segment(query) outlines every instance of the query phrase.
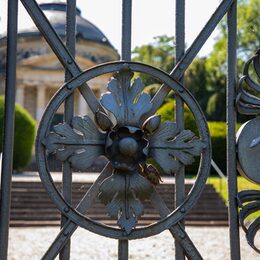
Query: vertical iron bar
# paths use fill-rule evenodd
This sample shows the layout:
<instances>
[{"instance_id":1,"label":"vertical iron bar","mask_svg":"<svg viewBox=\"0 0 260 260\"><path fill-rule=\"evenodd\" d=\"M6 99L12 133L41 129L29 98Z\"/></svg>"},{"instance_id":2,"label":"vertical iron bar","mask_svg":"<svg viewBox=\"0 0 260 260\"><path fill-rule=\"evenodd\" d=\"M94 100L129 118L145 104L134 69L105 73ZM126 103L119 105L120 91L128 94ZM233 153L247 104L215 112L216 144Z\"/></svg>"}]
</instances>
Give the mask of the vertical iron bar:
<instances>
[{"instance_id":1,"label":"vertical iron bar","mask_svg":"<svg viewBox=\"0 0 260 260\"><path fill-rule=\"evenodd\" d=\"M16 63L17 41L17 24L18 8L18 4L17 0L8 0L8 18L7 41L6 83L5 92L4 126L3 143L3 148L1 186L1 197L0 220L0 259L4 260L7 259L8 248L9 226L10 213L11 195L11 184L13 165L13 154L14 132L15 106L16 73Z\"/></svg>"},{"instance_id":2,"label":"vertical iron bar","mask_svg":"<svg viewBox=\"0 0 260 260\"><path fill-rule=\"evenodd\" d=\"M185 51L185 0L176 0L175 26L176 36L176 65L184 55ZM176 174L175 179L175 206L178 207L185 199L185 168L181 167L180 171ZM176 122L180 130L184 130L184 104L181 98L176 95L176 105L175 114ZM175 240L175 258L179 260L185 259L184 251L180 244ZM185 223L183 219L180 224L184 227ZM183 77L179 80L182 84L184 82Z\"/></svg>"},{"instance_id":3,"label":"vertical iron bar","mask_svg":"<svg viewBox=\"0 0 260 260\"><path fill-rule=\"evenodd\" d=\"M122 9L122 30L121 57L122 60L129 61L131 60L131 31L132 11L132 0L123 0Z\"/></svg>"},{"instance_id":4,"label":"vertical iron bar","mask_svg":"<svg viewBox=\"0 0 260 260\"><path fill-rule=\"evenodd\" d=\"M129 246L128 244L128 240L120 240L118 246L118 259L121 260L128 260L128 249L129 251L128 247Z\"/></svg>"},{"instance_id":5,"label":"vertical iron bar","mask_svg":"<svg viewBox=\"0 0 260 260\"><path fill-rule=\"evenodd\" d=\"M238 210L237 199L236 201L237 193L237 183L236 160L236 112L235 108L236 90L236 69L237 59L236 55L237 35L237 1L234 1L228 13L227 19L228 27L228 52L227 56L228 62L227 90L227 136L228 134L227 143L227 162L228 184L229 208L229 224L230 246L230 252L232 260L240 260L240 242L239 231Z\"/></svg>"},{"instance_id":6,"label":"vertical iron bar","mask_svg":"<svg viewBox=\"0 0 260 260\"><path fill-rule=\"evenodd\" d=\"M132 0L123 0L122 3L122 30L121 51L121 60L130 61L131 61L131 38L132 8ZM118 243L118 259L121 260L127 260L128 258L128 240L119 240Z\"/></svg>"},{"instance_id":7,"label":"vertical iron bar","mask_svg":"<svg viewBox=\"0 0 260 260\"><path fill-rule=\"evenodd\" d=\"M76 42L75 44L76 14L76 0L67 0L66 15L66 46L70 52L74 59L75 57L75 48ZM64 198L68 203L72 204L72 171L69 162L63 162L63 193ZM70 123L73 117L74 109L74 95L72 94L65 100L64 113L64 120L66 123ZM70 238L61 251L59 256L60 260L70 260ZM66 82L72 78L71 73L66 68L65 73L65 80ZM64 226L68 219L62 214L61 221L61 228Z\"/></svg>"}]
</instances>

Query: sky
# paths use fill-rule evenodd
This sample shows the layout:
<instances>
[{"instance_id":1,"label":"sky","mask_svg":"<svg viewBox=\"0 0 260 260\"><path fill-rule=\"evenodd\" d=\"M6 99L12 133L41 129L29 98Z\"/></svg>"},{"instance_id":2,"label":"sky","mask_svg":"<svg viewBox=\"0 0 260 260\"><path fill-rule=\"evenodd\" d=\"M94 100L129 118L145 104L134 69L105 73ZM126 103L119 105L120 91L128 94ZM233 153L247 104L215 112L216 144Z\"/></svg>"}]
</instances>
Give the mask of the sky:
<instances>
[{"instance_id":1,"label":"sky","mask_svg":"<svg viewBox=\"0 0 260 260\"><path fill-rule=\"evenodd\" d=\"M132 0L133 4L132 13L132 49L137 46L153 42L154 37L165 34L172 37L175 33L175 20L174 16L175 12L175 1L171 0ZM121 37L121 6L122 0L77 0L77 5L82 12L82 16L94 24L105 34L112 44L120 53ZM185 30L187 47L191 44L212 14L220 2L220 0L186 0L186 26ZM0 0L1 5L0 12L0 33L6 32L6 18L7 0ZM215 30L199 54L201 56L207 55L212 49L213 44L218 32ZM26 24L30 18L26 13L23 7L19 4L19 23L23 23Z\"/></svg>"}]
</instances>

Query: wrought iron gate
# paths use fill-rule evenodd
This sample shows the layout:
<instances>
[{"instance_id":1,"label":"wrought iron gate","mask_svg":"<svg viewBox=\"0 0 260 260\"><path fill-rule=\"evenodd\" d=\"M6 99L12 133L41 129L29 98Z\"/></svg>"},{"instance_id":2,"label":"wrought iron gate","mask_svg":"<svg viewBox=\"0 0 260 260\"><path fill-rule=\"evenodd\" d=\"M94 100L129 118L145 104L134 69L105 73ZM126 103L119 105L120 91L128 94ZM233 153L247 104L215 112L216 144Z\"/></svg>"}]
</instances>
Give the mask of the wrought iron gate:
<instances>
[{"instance_id":1,"label":"wrought iron gate","mask_svg":"<svg viewBox=\"0 0 260 260\"><path fill-rule=\"evenodd\" d=\"M67 8L66 47L55 32L35 0L20 0L44 37L64 67L66 74L66 82L49 103L39 126L36 144L36 155L41 179L50 197L62 214L62 229L42 259L54 259L59 253L62 259L69 259L70 249L70 238L78 226L107 237L118 239L118 259L128 259L128 240L152 236L168 228L176 242L176 259L203 259L184 228L184 218L196 203L206 182L210 167L211 157L210 138L206 120L199 106L187 89L182 84L182 76L212 32L226 13L228 22L228 40L227 109L227 164L229 201L230 258L234 260L240 259L239 225L238 203L242 209L240 213L241 222L251 246L259 252L254 245L254 237L260 226L260 217L249 228L244 225L244 218L253 211L259 209L259 191L244 191L238 194L237 189L237 165L236 152L237 146L240 170L250 179L259 184L259 160L254 167L245 159L257 153L251 149L259 146L259 118L252 119L242 130L236 146L236 115L235 100L237 99L238 111L242 113L260 114L260 99L251 95L241 87L237 96L236 67L236 0L223 0L192 44L189 49L185 50L184 25L184 1L176 0L176 65L170 74L148 65L131 61L131 18L132 0L124 0L122 4L122 56L120 61L103 64L82 72L74 58L75 52L75 27L76 5L74 0L67 0ZM17 22L17 0L8 0L8 37L4 141L1 192L0 259L7 259L9 217L12 165L12 149L13 145L16 60ZM101 155L105 155L109 161L94 184L87 192L75 209L71 205L72 169L85 170ZM176 181L176 209L171 212L147 177L151 171L158 173L156 167L168 174L174 174ZM118 229L89 219L84 214L97 196L106 205L107 213L117 221ZM48 168L47 155L54 151L59 160L63 161L63 191L61 195L54 184ZM170 91L174 91L176 103L176 122L161 122L160 117L154 114L164 101ZM161 216L161 220L146 227L136 227L139 217L143 214L143 200L150 200ZM186 198L184 191L184 166L192 163L195 157L200 157L200 164L195 184ZM107 86L108 91L98 101L88 84L89 80L107 73L114 74ZM79 91L86 101L94 114L94 120L87 116L75 117L73 111L73 91ZM135 72L147 74L161 82L162 86L152 98L142 90L145 88ZM258 76L260 76L259 50L245 67L244 75L240 83L244 81L256 91L260 91L259 85L251 79L248 73L249 64L253 62ZM184 103L190 108L196 121L198 129L198 136L184 128ZM54 131L50 131L50 125L55 112L65 101L64 123L54 127ZM147 158L153 158L156 164L147 164ZM251 151L247 145L250 140Z\"/></svg>"}]
</instances>

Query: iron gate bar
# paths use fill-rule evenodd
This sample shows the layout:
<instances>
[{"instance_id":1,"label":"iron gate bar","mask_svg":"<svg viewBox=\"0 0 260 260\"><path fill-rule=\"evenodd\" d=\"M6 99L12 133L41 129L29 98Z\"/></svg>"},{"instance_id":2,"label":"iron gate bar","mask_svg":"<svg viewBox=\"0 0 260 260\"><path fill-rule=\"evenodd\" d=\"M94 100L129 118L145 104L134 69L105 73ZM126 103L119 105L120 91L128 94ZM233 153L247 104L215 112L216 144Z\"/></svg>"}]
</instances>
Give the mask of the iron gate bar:
<instances>
[{"instance_id":1,"label":"iron gate bar","mask_svg":"<svg viewBox=\"0 0 260 260\"><path fill-rule=\"evenodd\" d=\"M185 252L185 254L188 258L189 259L196 259L201 260L202 258L199 252L180 223L181 222L179 222L174 225L170 227L169 231L170 231L172 235L182 248ZM151 197L151 202L153 206L157 209L162 219L164 218L171 213L167 206L161 197L155 189L154 190ZM176 259L180 260L178 259L176 255Z\"/></svg>"},{"instance_id":2,"label":"iron gate bar","mask_svg":"<svg viewBox=\"0 0 260 260\"><path fill-rule=\"evenodd\" d=\"M130 61L131 61L131 45L132 19L132 0L123 0L122 3L122 32L121 51L121 60Z\"/></svg>"},{"instance_id":3,"label":"iron gate bar","mask_svg":"<svg viewBox=\"0 0 260 260\"><path fill-rule=\"evenodd\" d=\"M130 61L131 61L131 43L132 23L132 0L122 0L122 26L121 47L121 60ZM127 240L119 240L118 243L118 259L121 260L127 260L128 258L129 246L129 241ZM126 93L126 89L123 89L123 93L124 99L127 99ZM129 178L127 175L125 178Z\"/></svg>"},{"instance_id":4,"label":"iron gate bar","mask_svg":"<svg viewBox=\"0 0 260 260\"><path fill-rule=\"evenodd\" d=\"M228 134L227 149L228 190L229 194L229 211L231 260L240 260L239 230L237 204L237 183L235 150L236 118L235 106L236 90L236 34L237 0L223 0L188 50L184 53L184 1L177 0L176 5L176 38L177 64L171 72L171 78L181 81L184 73L223 16L228 12L228 56L227 99L227 130ZM5 130L1 192L2 201L1 205L0 234L0 259L6 259L8 248L8 229L10 209L10 196L11 186L14 115L16 60L17 36L17 1L8 0L7 69L5 115ZM67 36L72 42L68 43L66 48L38 5L34 0L20 0L23 4L48 43L66 70L66 86L61 89L66 91L59 91L58 95L66 95L65 121L70 122L73 115L73 107L72 94L75 88L78 88L93 112L104 111L101 105L88 85L81 81L84 75L75 61L75 1L67 0L74 12L69 14L67 8L67 26L73 25L69 18L74 19L74 29L67 28ZM68 205L68 212L63 208L67 220L63 228L47 252L43 259L53 259L64 246L79 225L86 228L86 219L80 219L78 212L83 214L91 205L98 192L99 186L105 176L113 173L109 163L103 170L96 181L84 196L76 208L77 212L71 206L71 168L65 166L63 182L63 193L65 197L65 204L60 196L55 197L55 202L59 202L61 206ZM202 259L199 253L180 224L163 219L159 225L164 224L184 249L185 253L189 259ZM123 0L122 45L122 58L128 62L131 58L131 7L132 1ZM128 259L128 239L138 238L136 230L125 240L116 229L111 228L107 237L119 237L118 258L122 260ZM171 89L166 85L174 85L165 79L166 84L163 84L152 100L153 108L146 116L154 114ZM155 191L151 202L156 205L162 218L170 213L163 201L158 203L162 199ZM176 121L182 128L183 120L183 102L177 98L176 105L179 111L176 117ZM195 195L191 196L193 199L192 203L185 200L183 205L187 205L186 209L182 207L177 208L183 210L182 217L175 214L179 222L186 214L186 212L199 194L197 190ZM48 172L42 179L46 187L54 185ZM102 225L98 226L90 220L89 229L102 233ZM205 176L199 174L194 187L198 187L205 183ZM68 245L60 259L69 259L69 247ZM181 247L176 254L177 260L184 259ZM180 183L176 180L176 187L183 188L184 180L182 175ZM208 156L202 157L202 161L206 162L203 167L208 169ZM156 234L156 225L151 225L150 235ZM129 69L143 65L128 63ZM207 132L202 130L202 140L206 140ZM140 67L140 72L146 72L152 70L152 66L147 70ZM182 190L176 192L176 197L184 195ZM185 90L177 87L175 91L180 94ZM147 233L147 228L140 228L139 232ZM114 63L110 63L111 67L118 66ZM74 82L68 82L73 76ZM82 85L75 86L79 81ZM205 129L200 124L199 129ZM198 118L195 112L193 117ZM70 32L73 37L68 37ZM171 227L169 223L175 223Z\"/></svg>"},{"instance_id":5,"label":"iron gate bar","mask_svg":"<svg viewBox=\"0 0 260 260\"><path fill-rule=\"evenodd\" d=\"M75 60L75 56L76 36L76 0L67 0L66 11L66 46L68 50L71 54ZM63 191L62 192L65 200L70 204L72 204L72 171L70 163L67 161L62 164L63 169L62 170L62 187ZM65 100L64 109L64 122L70 124L74 114L74 92ZM68 238L67 243L64 247L60 252L60 260L70 260L70 240ZM73 77L66 67L65 74L65 83ZM61 217L61 229L67 221L67 217L62 214Z\"/></svg>"},{"instance_id":6,"label":"iron gate bar","mask_svg":"<svg viewBox=\"0 0 260 260\"><path fill-rule=\"evenodd\" d=\"M119 240L118 247L118 259L123 260L127 260L128 258L129 244L128 240Z\"/></svg>"},{"instance_id":7,"label":"iron gate bar","mask_svg":"<svg viewBox=\"0 0 260 260\"><path fill-rule=\"evenodd\" d=\"M4 119L3 144L3 150L1 176L1 194L0 217L0 259L7 259L8 248L9 228L10 211L11 195L11 184L13 168L13 150L14 138L13 140L14 132L15 104L16 76L16 63L17 41L17 26L18 4L17 0L8 1L8 17L7 40L7 60L6 73L5 96Z\"/></svg>"},{"instance_id":8,"label":"iron gate bar","mask_svg":"<svg viewBox=\"0 0 260 260\"><path fill-rule=\"evenodd\" d=\"M229 205L228 209L229 213L229 225L230 247L230 255L232 260L238 260L241 258L240 253L240 246L239 223L238 213L237 192L237 174L236 167L237 163L236 158L236 111L235 107L236 93L236 88L237 84L236 79L236 72L237 58L236 54L237 48L237 1L235 0L232 5L228 13L227 20L228 32L227 49L228 47L227 60L228 64L227 83L227 95L226 99L227 113L227 163L228 185L228 191Z\"/></svg>"},{"instance_id":9,"label":"iron gate bar","mask_svg":"<svg viewBox=\"0 0 260 260\"><path fill-rule=\"evenodd\" d=\"M198 35L191 45L187 50L182 58L174 68L170 74L175 80L180 80L184 73L188 67L192 62L200 50L216 27L220 21L222 19L229 9L234 0L223 0L213 14L204 27ZM159 90L157 91L152 100L153 107L147 114L144 118L147 118L155 113L162 104L161 101L166 98L170 90L167 86L163 84Z\"/></svg>"},{"instance_id":10,"label":"iron gate bar","mask_svg":"<svg viewBox=\"0 0 260 260\"><path fill-rule=\"evenodd\" d=\"M175 62L178 63L181 59L185 53L185 0L176 0L175 15L175 23L176 45L176 58ZM184 202L185 198L185 168L183 165L175 176L175 206L176 208ZM175 113L175 120L178 126L179 126L179 130L184 130L184 103L182 99L177 95L175 97L176 106ZM184 260L185 257L182 245L175 238L175 258L179 260ZM185 221L183 219L180 223L184 230L185 226ZM180 80L180 83L184 83L183 76Z\"/></svg>"},{"instance_id":11,"label":"iron gate bar","mask_svg":"<svg viewBox=\"0 0 260 260\"><path fill-rule=\"evenodd\" d=\"M50 24L48 20L38 5L35 0L21 0L22 3L34 22L37 27L61 63L71 74L74 77L82 72L78 65L71 54L65 46L60 38ZM88 85L85 83L78 89L88 104L93 113L100 111L105 112L102 106L101 106L93 92Z\"/></svg>"},{"instance_id":12,"label":"iron gate bar","mask_svg":"<svg viewBox=\"0 0 260 260\"><path fill-rule=\"evenodd\" d=\"M89 208L90 208L98 193L100 184L108 177L112 174L113 169L111 164L109 162L89 189L76 207L76 211L77 210L83 214L85 214ZM58 255L59 251L63 248L67 241L72 235L76 230L79 226L70 220L68 220L51 245L44 255L42 259L45 260L53 259Z\"/></svg>"}]
</instances>

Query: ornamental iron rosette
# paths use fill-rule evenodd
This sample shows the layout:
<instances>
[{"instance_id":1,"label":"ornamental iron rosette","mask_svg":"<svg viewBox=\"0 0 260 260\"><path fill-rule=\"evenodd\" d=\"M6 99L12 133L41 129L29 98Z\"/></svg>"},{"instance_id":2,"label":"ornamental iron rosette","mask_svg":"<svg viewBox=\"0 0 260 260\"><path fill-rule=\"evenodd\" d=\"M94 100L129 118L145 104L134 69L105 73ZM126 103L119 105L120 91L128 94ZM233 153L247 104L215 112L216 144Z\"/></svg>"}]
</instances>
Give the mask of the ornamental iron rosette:
<instances>
[{"instance_id":1,"label":"ornamental iron rosette","mask_svg":"<svg viewBox=\"0 0 260 260\"><path fill-rule=\"evenodd\" d=\"M118 224L128 235L136 225L138 219L143 213L143 206L142 202L150 197L152 192L152 184L149 180L149 175L145 178L143 172L147 167L146 162L147 158L153 158L163 171L167 174L177 174L182 165L188 165L194 163L194 156L199 156L204 146L200 139L195 136L190 130L179 130L177 124L169 121L161 123L160 116L153 116L149 118L142 124L141 118L151 109L151 97L147 94L143 93L144 87L139 77L132 81L133 73L129 70L124 70L114 75L107 87L109 92L103 94L100 101L104 108L112 113L116 120L116 124L113 127L105 122L110 122L104 114L97 113L95 119L97 126L88 116L82 117L74 117L70 125L65 123L54 126L54 131L49 134L43 142L50 153L54 152L59 160L64 161L69 161L74 169L83 171L89 168L101 154L105 156L112 162L114 170L113 174L102 183L100 187L99 199L106 205L107 213L113 218L118 219Z\"/></svg>"},{"instance_id":2,"label":"ornamental iron rosette","mask_svg":"<svg viewBox=\"0 0 260 260\"><path fill-rule=\"evenodd\" d=\"M59 209L72 221L76 224L99 234L121 239L127 235L127 239L146 237L160 232L181 220L192 208L202 191L210 168L210 147L209 134L206 121L197 103L186 89L166 74L157 69L140 63L128 62L113 62L115 63L104 64L84 72L65 84L53 98L46 110L39 128L37 140L37 162L39 166L41 178L50 196ZM88 198L87 192L76 209L69 205L54 187L46 162L49 154L55 154L57 159L63 162L68 162L74 171L86 171L101 156L105 156L109 161L109 167L104 168L105 173L100 174L102 180L94 185L99 188L95 195L106 207L107 215L116 220L120 230L100 224L82 215L86 213L85 205ZM182 166L191 165L197 156L201 157L197 177L193 188L180 208L173 211L165 210L165 205L158 209L162 218L159 222L153 223L154 229L148 226L143 229L136 228L138 220L144 213L144 200L150 200L153 204L155 198L160 201L155 188L160 182L162 174L177 175ZM151 114L153 103L151 97L144 90L144 86L139 78L135 76L134 72L142 72L160 80L172 88L176 95L181 96L192 112L198 125L199 138L189 130L179 128L177 123L168 121L162 123L160 116ZM96 110L93 118L74 116L71 122L56 125L50 132L51 121L55 113L69 95L87 81L105 73L114 73L107 86L108 91L101 96L100 100L103 110ZM108 168L112 168L110 174L106 173Z\"/></svg>"},{"instance_id":3,"label":"ornamental iron rosette","mask_svg":"<svg viewBox=\"0 0 260 260\"><path fill-rule=\"evenodd\" d=\"M244 68L243 75L239 82L239 90L237 98L237 109L241 114L256 115L255 118L248 121L241 126L237 133L237 150L238 164L237 168L240 174L248 180L259 185L260 185L260 100L259 96L260 92L260 87L259 83L260 75L260 49L258 49L255 55L249 59ZM259 247L257 248L254 241L260 229L260 217L255 218L252 222L246 223L247 217L253 213L260 212L260 192L257 190L243 190L238 193L238 204L240 209L239 216L241 225L246 234L246 236L248 243L256 252L260 253ZM256 76L253 78L249 71L252 65Z\"/></svg>"}]
</instances>

